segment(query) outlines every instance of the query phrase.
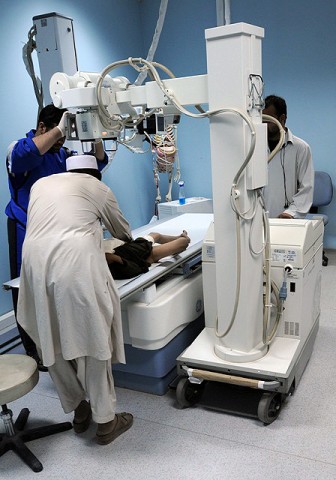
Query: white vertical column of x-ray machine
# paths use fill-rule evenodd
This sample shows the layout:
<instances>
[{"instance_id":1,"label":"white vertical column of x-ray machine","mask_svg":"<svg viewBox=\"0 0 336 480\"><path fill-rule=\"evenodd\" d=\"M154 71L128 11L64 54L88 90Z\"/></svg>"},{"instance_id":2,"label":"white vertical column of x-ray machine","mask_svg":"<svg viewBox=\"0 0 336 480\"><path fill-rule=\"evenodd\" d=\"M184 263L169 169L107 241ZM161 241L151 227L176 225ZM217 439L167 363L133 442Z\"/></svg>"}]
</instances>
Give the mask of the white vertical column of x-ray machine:
<instances>
[{"instance_id":1,"label":"white vertical column of x-ray machine","mask_svg":"<svg viewBox=\"0 0 336 480\"><path fill-rule=\"evenodd\" d=\"M239 117L227 114L210 117L210 130L214 216L214 231L216 242L216 283L218 326L218 331L222 332L227 329L234 307L236 293L237 273L236 216L232 210L230 198L232 182L246 156L251 139L251 135L246 125ZM245 113L249 108L251 83L249 75L261 75L261 40L263 36L263 28L245 24L235 24L206 31L208 72L209 110L216 110L222 106L238 108ZM242 220L239 225L242 256L242 267L240 271L240 282L241 300L238 305L233 328L224 338L218 338L215 346L216 354L224 359L246 361L253 360L266 354L266 348L262 341L263 289L263 256L252 255L249 249L249 237L251 233L251 220ZM250 115L255 127L257 140L255 152L247 171L243 174L237 187L240 197L240 203L242 211L251 212L254 190L264 186L267 180L267 136L266 125L262 123L262 112L251 105ZM253 241L259 249L262 244L262 210L258 207L255 217Z\"/></svg>"},{"instance_id":2,"label":"white vertical column of x-ray machine","mask_svg":"<svg viewBox=\"0 0 336 480\"><path fill-rule=\"evenodd\" d=\"M246 156L251 135L243 121L235 115L217 115L210 118L210 126L214 220L203 243L203 280L206 327L192 344L176 360L181 379L177 386L177 400L183 407L199 401L204 381L211 380L261 390L256 408L256 416L265 423L271 423L279 413L283 396L294 390L310 357L318 329L323 227L322 221L294 220L270 220L271 253L271 277L280 290L285 277L288 293L276 334L270 342L265 341L263 296L265 292L263 256L251 252L262 251L263 237L262 209L257 207L253 224L248 218L251 211L253 191L267 184L267 136L266 125L262 123L262 111L251 103L251 77L261 76L261 43L264 29L241 23L206 30L208 70L209 111L223 106L241 109L249 114L256 131L256 147L253 157L234 190L239 197L240 211L246 213L246 220L238 220L232 208L232 183ZM239 231L241 256L237 255L237 227ZM274 322L270 315L268 328ZM289 265L284 278L285 265ZM240 273L240 285L236 283Z\"/></svg>"}]
</instances>

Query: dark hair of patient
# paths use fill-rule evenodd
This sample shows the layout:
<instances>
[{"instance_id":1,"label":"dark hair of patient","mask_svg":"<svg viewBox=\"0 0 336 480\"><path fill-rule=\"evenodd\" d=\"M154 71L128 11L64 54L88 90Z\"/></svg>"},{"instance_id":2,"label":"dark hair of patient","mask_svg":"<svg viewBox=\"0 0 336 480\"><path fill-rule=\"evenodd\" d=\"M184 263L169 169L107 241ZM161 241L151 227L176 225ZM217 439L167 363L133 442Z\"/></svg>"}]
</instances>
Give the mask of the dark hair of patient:
<instances>
[{"instance_id":1,"label":"dark hair of patient","mask_svg":"<svg viewBox=\"0 0 336 480\"><path fill-rule=\"evenodd\" d=\"M82 169L78 169L70 170L69 173L83 173L88 174L94 177L99 180L101 180L102 176L101 172L99 170L95 169L84 168Z\"/></svg>"}]
</instances>

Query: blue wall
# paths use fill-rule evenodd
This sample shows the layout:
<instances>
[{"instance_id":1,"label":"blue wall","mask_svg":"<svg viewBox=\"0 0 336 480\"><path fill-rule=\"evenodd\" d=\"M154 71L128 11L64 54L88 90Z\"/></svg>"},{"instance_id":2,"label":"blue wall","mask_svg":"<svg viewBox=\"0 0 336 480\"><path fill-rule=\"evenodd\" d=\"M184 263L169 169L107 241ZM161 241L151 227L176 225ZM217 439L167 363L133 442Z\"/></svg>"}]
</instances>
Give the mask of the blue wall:
<instances>
[{"instance_id":1,"label":"blue wall","mask_svg":"<svg viewBox=\"0 0 336 480\"><path fill-rule=\"evenodd\" d=\"M79 69L86 71L100 71L111 62L126 58L131 55L143 55L143 45L139 13L140 5L137 0L115 0L108 2L101 0L90 1L86 0L48 0L29 2L22 0L1 0L0 4L1 8L0 25L2 52L2 64L0 80L2 107L0 146L0 192L0 284L9 279L8 253L5 208L9 198L5 165L6 150L11 141L21 137L36 124L37 106L31 80L22 61L22 48L27 39L28 32L33 24L32 20L34 16L52 12L56 12L73 19ZM145 157L133 155L125 149L121 149L105 177L106 182L110 184L120 201L121 207L133 226L138 226L135 222L144 223L148 222L149 210L154 201L146 190L151 186L152 177L151 164ZM0 315L12 309L11 297L9 293L0 290ZM122 71L116 71L117 75L129 73Z\"/></svg>"},{"instance_id":2,"label":"blue wall","mask_svg":"<svg viewBox=\"0 0 336 480\"><path fill-rule=\"evenodd\" d=\"M231 22L251 23L265 28L265 38L263 44L263 74L265 82L265 94L274 93L285 97L288 103L288 126L311 145L316 169L324 169L334 178L334 160L332 139L334 134L333 114L336 108L336 54L335 50L336 40L335 22L336 18L336 2L327 0L284 0L280 2L275 0L231 0ZM31 82L21 59L21 49L26 40L33 16L54 11L73 18L79 68L85 71L100 71L111 62L133 56L146 56L156 24L160 0L97 0L93 2L86 0L48 0L29 2L22 0L0 0L1 11L0 28L2 44L8 46L2 50L2 74L0 78L2 97L2 113L0 145L0 156L3 160L0 164L0 211L3 212L8 199L7 177L4 162L7 146L14 139L18 138L35 125L36 103ZM204 29L216 26L216 0L169 0L166 19L155 60L169 67L177 77L206 73ZM155 194L151 155L134 155L121 147L103 180L114 190L124 213L134 228L149 221L154 211ZM187 196L211 196L211 183L208 124L206 120L196 120L182 117L178 132L180 160ZM0 284L9 279L5 214L0 213ZM336 248L336 229L335 199L326 210L330 219L326 230L325 243L327 247ZM12 308L10 294L0 291L0 315ZM127 76L132 82L137 76L129 69L115 72ZM164 196L167 181L162 177L160 185ZM231 68L227 65L228 75Z\"/></svg>"},{"instance_id":3,"label":"blue wall","mask_svg":"<svg viewBox=\"0 0 336 480\"><path fill-rule=\"evenodd\" d=\"M336 107L336 0L255 0L231 0L231 23L244 22L260 26L265 29L265 37L263 41L263 74L265 85L265 95L273 93L285 97L288 105L288 117L287 124L293 133L307 141L312 149L315 170L327 170L335 183L334 124L334 114ZM197 0L170 0L165 24L157 54L156 59L165 64L178 76L201 74L206 72L204 29L216 26L216 2ZM179 131L179 145L182 169L188 195L211 195L209 147L209 138L206 120L193 120L183 117ZM325 231L325 247L336 248L336 194L330 206L320 209L329 215L329 222ZM144 41L148 46L154 22L153 1L145 0L140 11L144 24L151 27L144 30ZM226 71L230 72L229 64Z\"/></svg>"}]
</instances>

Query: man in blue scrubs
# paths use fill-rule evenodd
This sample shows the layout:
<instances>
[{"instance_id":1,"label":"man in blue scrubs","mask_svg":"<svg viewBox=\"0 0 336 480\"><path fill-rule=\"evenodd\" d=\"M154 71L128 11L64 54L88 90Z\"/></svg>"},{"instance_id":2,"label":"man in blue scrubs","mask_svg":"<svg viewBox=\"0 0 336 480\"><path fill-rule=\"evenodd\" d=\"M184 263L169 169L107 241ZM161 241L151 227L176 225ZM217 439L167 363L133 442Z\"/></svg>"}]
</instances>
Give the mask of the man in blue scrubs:
<instances>
[{"instance_id":1,"label":"man in blue scrubs","mask_svg":"<svg viewBox=\"0 0 336 480\"><path fill-rule=\"evenodd\" d=\"M29 131L24 138L13 142L8 149L6 161L11 199L6 208L5 212L8 217L8 235L11 279L20 276L22 246L26 231L27 212L30 190L33 184L39 179L57 173L62 173L66 171L66 158L75 153L64 147L67 110L59 109L52 104L43 108L39 115L36 130ZM35 344L22 328L18 325L20 335L27 354L35 359L41 372L46 370L38 356ZM94 153L100 170L106 165L108 160L101 141L95 145ZM18 293L17 289L12 289L14 311L16 316Z\"/></svg>"}]
</instances>

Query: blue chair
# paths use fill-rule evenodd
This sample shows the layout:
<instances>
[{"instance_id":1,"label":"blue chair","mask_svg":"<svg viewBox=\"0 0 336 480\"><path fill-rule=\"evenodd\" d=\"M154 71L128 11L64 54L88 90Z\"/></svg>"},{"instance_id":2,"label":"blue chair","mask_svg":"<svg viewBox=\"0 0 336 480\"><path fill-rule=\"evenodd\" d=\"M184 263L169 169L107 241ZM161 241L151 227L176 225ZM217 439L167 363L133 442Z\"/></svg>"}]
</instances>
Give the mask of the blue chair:
<instances>
[{"instance_id":1,"label":"blue chair","mask_svg":"<svg viewBox=\"0 0 336 480\"><path fill-rule=\"evenodd\" d=\"M315 171L314 186L313 202L311 207L310 212L306 217L308 219L318 218L322 218L325 226L327 225L328 221L328 217L326 214L322 214L318 213L318 208L320 207L329 205L333 197L333 187L332 180L329 174L325 172L321 171ZM328 266L328 259L323 250L322 266Z\"/></svg>"}]
</instances>

